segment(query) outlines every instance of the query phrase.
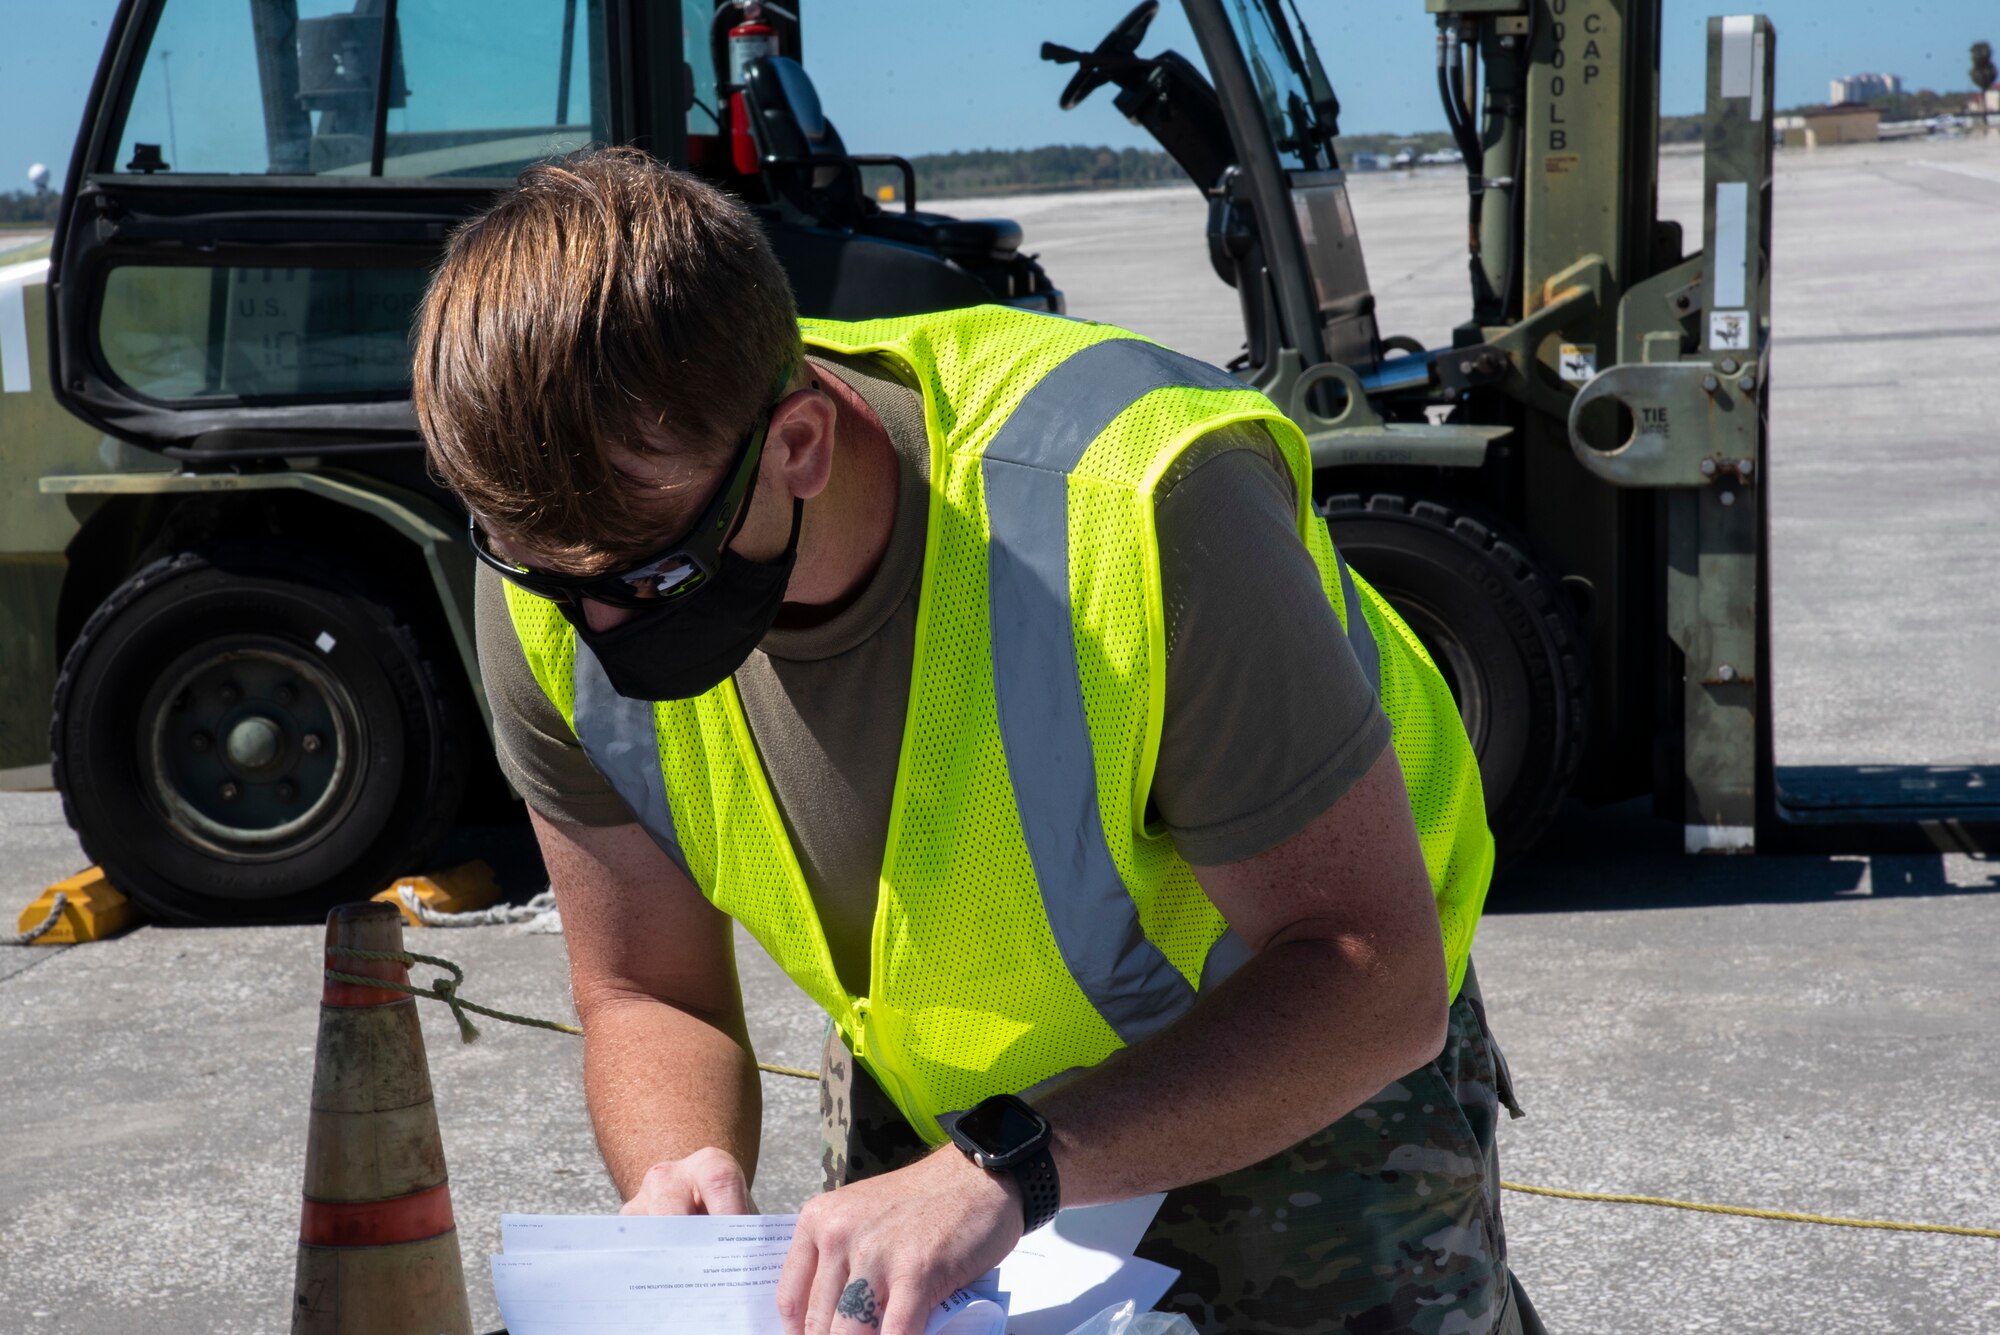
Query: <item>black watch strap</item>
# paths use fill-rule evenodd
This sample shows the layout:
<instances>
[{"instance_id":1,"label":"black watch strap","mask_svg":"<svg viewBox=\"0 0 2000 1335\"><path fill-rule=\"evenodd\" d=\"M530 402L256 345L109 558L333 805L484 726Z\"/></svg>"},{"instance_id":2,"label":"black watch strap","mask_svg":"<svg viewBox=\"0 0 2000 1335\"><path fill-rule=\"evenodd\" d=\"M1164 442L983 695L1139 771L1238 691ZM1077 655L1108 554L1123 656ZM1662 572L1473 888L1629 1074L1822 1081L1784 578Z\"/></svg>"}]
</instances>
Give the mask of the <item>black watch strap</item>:
<instances>
[{"instance_id":1,"label":"black watch strap","mask_svg":"<svg viewBox=\"0 0 2000 1335\"><path fill-rule=\"evenodd\" d=\"M1050 1147L1045 1146L1031 1157L1016 1165L1010 1170L1022 1190L1023 1200L1024 1232L1031 1232L1052 1220L1060 1209L1060 1188L1057 1170Z\"/></svg>"}]
</instances>

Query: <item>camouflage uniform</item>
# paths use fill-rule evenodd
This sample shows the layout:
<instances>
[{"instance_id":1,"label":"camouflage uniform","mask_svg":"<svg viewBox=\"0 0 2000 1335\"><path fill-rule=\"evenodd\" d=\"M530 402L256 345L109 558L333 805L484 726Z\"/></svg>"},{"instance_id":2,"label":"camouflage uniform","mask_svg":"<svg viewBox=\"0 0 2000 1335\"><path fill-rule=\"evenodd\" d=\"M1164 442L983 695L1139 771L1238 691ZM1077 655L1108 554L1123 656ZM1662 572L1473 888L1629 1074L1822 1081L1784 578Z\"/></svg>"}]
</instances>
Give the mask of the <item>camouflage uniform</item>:
<instances>
[{"instance_id":1,"label":"camouflage uniform","mask_svg":"<svg viewBox=\"0 0 2000 1335\"><path fill-rule=\"evenodd\" d=\"M1182 1273L1160 1308L1185 1313L1204 1335L1392 1335L1535 1335L1541 1328L1507 1266L1495 1143L1499 1107L1519 1116L1503 1056L1491 1037L1471 967L1453 1009L1442 1054L1314 1136L1258 1164L1171 1192L1137 1252ZM827 1189L902 1166L925 1152L925 1146L833 1034L821 1069L823 1166Z\"/></svg>"}]
</instances>

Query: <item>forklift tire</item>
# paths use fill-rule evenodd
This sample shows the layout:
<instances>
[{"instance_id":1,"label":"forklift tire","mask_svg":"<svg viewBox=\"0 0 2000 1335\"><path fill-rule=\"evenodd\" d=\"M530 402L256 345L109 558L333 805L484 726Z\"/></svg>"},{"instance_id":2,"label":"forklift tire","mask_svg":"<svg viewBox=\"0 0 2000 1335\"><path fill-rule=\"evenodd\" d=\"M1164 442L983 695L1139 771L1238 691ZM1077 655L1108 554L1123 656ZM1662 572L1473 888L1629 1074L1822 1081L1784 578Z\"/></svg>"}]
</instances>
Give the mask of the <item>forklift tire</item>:
<instances>
[{"instance_id":1,"label":"forklift tire","mask_svg":"<svg viewBox=\"0 0 2000 1335\"><path fill-rule=\"evenodd\" d=\"M338 564L258 549L177 554L147 565L119 586L91 616L65 658L55 696L51 737L55 778L70 825L111 884L158 918L181 923L279 922L318 918L334 903L367 898L425 862L452 827L467 778L460 742L471 729L418 640L381 599L325 575Z\"/></svg>"},{"instance_id":2,"label":"forklift tire","mask_svg":"<svg viewBox=\"0 0 2000 1335\"><path fill-rule=\"evenodd\" d=\"M1386 494L1332 494L1320 503L1338 549L1397 611L1428 650L1452 692L1479 760L1489 819L1503 861L1527 851L1557 813L1575 778L1584 753L1588 715L1587 661L1576 612L1559 581L1487 524L1447 505Z\"/></svg>"}]
</instances>

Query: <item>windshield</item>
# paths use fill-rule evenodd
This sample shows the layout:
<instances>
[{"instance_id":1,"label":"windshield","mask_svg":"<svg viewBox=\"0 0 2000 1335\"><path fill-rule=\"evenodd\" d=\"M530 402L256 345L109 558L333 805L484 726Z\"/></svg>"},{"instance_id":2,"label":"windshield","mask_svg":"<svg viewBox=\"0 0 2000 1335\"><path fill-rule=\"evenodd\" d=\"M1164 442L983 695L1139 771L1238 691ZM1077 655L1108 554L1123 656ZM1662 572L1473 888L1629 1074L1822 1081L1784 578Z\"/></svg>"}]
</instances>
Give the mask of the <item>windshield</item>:
<instances>
[{"instance_id":1,"label":"windshield","mask_svg":"<svg viewBox=\"0 0 2000 1335\"><path fill-rule=\"evenodd\" d=\"M1303 58L1276 0L1226 0L1224 7L1243 52L1269 132L1283 165L1293 170L1321 167L1325 154L1324 144L1332 138L1333 129L1318 123L1331 93L1314 87L1325 82L1314 58Z\"/></svg>"},{"instance_id":2,"label":"windshield","mask_svg":"<svg viewBox=\"0 0 2000 1335\"><path fill-rule=\"evenodd\" d=\"M351 0L166 0L151 7L156 17L120 130L100 171L189 174L511 178L529 163L610 137L604 0Z\"/></svg>"}]
</instances>

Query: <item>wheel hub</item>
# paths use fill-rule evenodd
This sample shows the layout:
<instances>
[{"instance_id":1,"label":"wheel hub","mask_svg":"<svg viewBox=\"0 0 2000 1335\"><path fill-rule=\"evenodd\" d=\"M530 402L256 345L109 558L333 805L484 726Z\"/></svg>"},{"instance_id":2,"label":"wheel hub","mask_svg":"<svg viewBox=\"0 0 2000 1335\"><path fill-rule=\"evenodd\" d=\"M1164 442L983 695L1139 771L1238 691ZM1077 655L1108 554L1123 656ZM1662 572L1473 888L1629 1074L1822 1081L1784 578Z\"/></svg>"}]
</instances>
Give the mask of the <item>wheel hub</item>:
<instances>
[{"instance_id":1,"label":"wheel hub","mask_svg":"<svg viewBox=\"0 0 2000 1335\"><path fill-rule=\"evenodd\" d=\"M245 770L259 770L269 767L279 758L285 740L279 725L261 716L251 716L236 724L228 735L227 749L228 759L233 766Z\"/></svg>"},{"instance_id":2,"label":"wheel hub","mask_svg":"<svg viewBox=\"0 0 2000 1335\"><path fill-rule=\"evenodd\" d=\"M141 750L148 783L180 838L221 856L248 862L292 855L337 820L351 803L359 786L355 757L361 753L362 719L347 688L298 647L269 636L207 642L172 663L149 696L142 718L151 724Z\"/></svg>"}]
</instances>

